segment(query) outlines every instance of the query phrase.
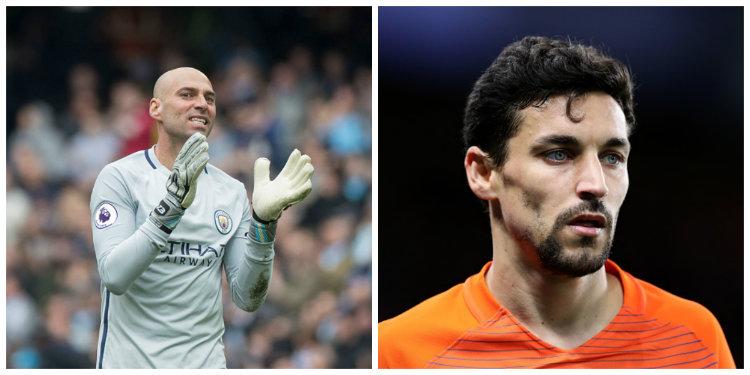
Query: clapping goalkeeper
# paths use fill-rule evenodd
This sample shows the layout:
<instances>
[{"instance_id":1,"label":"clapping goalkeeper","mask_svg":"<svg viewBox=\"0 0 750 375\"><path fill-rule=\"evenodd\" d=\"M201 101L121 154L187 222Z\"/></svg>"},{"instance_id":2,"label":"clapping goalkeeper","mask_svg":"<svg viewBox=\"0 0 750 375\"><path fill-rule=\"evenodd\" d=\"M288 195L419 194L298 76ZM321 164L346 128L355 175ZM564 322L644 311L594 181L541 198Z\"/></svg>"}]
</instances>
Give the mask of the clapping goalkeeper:
<instances>
[{"instance_id":1,"label":"clapping goalkeeper","mask_svg":"<svg viewBox=\"0 0 750 375\"><path fill-rule=\"evenodd\" d=\"M222 304L221 271L225 272L233 302L244 311L255 311L265 299L272 270L276 222L284 209L302 200L310 193L313 168L309 157L294 149L278 177L270 179L270 162L264 158L256 160L252 208L243 184L209 163L207 137L212 129L216 115L216 99L211 83L204 74L194 68L178 68L165 73L156 81L148 112L157 125L158 141L153 147L127 156L106 166L97 178L91 197L93 239L101 282L102 307L97 359L97 368L226 368L222 338L224 331Z\"/></svg>"}]
</instances>

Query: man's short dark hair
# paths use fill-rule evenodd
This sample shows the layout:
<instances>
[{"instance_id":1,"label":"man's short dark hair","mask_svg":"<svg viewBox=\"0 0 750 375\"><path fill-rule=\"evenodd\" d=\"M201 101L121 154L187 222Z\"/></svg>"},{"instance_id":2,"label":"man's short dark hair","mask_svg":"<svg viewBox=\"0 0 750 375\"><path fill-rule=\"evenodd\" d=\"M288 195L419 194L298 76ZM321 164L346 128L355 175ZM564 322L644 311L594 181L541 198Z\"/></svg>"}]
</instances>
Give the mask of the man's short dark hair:
<instances>
[{"instance_id":1,"label":"man's short dark hair","mask_svg":"<svg viewBox=\"0 0 750 375\"><path fill-rule=\"evenodd\" d=\"M561 95L568 96L567 109L568 117L572 119L570 111L571 101L579 96L590 92L601 91L613 97L623 110L630 131L635 124L633 105L633 83L628 69L623 63L604 54L595 48L569 41L536 36L529 36L507 46L476 82L466 104L464 118L463 137L466 148L476 146L489 154L495 166L502 165L507 157L507 140L515 136L520 124L519 111L533 105L542 105L549 97Z\"/></svg>"}]
</instances>

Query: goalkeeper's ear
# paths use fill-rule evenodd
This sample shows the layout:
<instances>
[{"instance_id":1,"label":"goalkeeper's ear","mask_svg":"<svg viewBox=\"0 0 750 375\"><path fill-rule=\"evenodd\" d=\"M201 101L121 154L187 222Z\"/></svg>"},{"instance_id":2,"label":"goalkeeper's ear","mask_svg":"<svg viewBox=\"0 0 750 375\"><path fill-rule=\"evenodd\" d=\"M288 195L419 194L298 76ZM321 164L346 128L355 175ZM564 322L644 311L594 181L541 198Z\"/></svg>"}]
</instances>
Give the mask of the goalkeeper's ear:
<instances>
[{"instance_id":1,"label":"goalkeeper's ear","mask_svg":"<svg viewBox=\"0 0 750 375\"><path fill-rule=\"evenodd\" d=\"M161 120L161 100L157 98L153 98L150 100L149 107L149 115L155 120Z\"/></svg>"},{"instance_id":2,"label":"goalkeeper's ear","mask_svg":"<svg viewBox=\"0 0 750 375\"><path fill-rule=\"evenodd\" d=\"M464 163L468 183L471 189L477 197L483 200L493 200L497 198L497 191L494 187L494 181L498 179L492 177L498 173L493 166L489 156L479 148L475 146L471 146L466 152Z\"/></svg>"}]
</instances>

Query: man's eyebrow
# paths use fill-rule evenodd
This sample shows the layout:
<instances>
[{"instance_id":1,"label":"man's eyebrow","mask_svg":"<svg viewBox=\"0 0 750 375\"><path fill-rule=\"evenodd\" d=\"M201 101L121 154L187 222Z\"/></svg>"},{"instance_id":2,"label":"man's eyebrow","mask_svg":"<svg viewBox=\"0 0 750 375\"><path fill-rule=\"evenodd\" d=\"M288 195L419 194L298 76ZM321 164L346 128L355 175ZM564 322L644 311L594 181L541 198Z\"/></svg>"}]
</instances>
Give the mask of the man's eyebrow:
<instances>
[{"instance_id":1,"label":"man's eyebrow","mask_svg":"<svg viewBox=\"0 0 750 375\"><path fill-rule=\"evenodd\" d=\"M181 88L177 89L177 92L181 91L186 90L193 92L197 92L200 91L200 90L194 87L191 87L187 86L185 87L179 87ZM211 91L212 90L207 90L206 93L207 96L211 96L215 97L216 96L215 92Z\"/></svg>"},{"instance_id":2,"label":"man's eyebrow","mask_svg":"<svg viewBox=\"0 0 750 375\"><path fill-rule=\"evenodd\" d=\"M549 135L538 139L532 144L532 148L535 149L543 147L552 145L569 146L580 146L579 140L575 137L567 135Z\"/></svg>"},{"instance_id":3,"label":"man's eyebrow","mask_svg":"<svg viewBox=\"0 0 750 375\"><path fill-rule=\"evenodd\" d=\"M611 138L605 143L604 147L607 148L619 148L617 147L625 148L629 149L630 145L629 141L627 139L623 138Z\"/></svg>"},{"instance_id":4,"label":"man's eyebrow","mask_svg":"<svg viewBox=\"0 0 750 375\"><path fill-rule=\"evenodd\" d=\"M580 142L576 137L567 135L550 135L537 139L531 146L533 152L535 152L549 146L557 146L578 147L582 146ZM629 149L630 147L630 143L626 138L614 137L607 140L607 142L602 146L605 148L622 148Z\"/></svg>"}]
</instances>

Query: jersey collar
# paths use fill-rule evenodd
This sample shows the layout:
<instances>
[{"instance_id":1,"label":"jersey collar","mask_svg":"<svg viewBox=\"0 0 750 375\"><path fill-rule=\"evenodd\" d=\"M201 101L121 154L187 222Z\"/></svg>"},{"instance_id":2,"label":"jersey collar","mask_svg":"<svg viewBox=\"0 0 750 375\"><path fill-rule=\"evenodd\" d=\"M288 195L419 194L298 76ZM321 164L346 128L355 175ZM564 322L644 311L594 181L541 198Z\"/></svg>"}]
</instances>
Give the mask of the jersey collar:
<instances>
[{"instance_id":1,"label":"jersey collar","mask_svg":"<svg viewBox=\"0 0 750 375\"><path fill-rule=\"evenodd\" d=\"M147 161L152 168L156 170L159 170L169 175L170 171L166 167L161 164L155 154L155 145L145 150L144 149L144 154ZM204 168L204 174L208 174L207 168L208 164Z\"/></svg>"},{"instance_id":2,"label":"jersey collar","mask_svg":"<svg viewBox=\"0 0 750 375\"><path fill-rule=\"evenodd\" d=\"M152 168L164 172L169 173L166 167L162 165L158 159L155 154L155 145L145 150L144 149L144 154L147 161Z\"/></svg>"},{"instance_id":3,"label":"jersey collar","mask_svg":"<svg viewBox=\"0 0 750 375\"><path fill-rule=\"evenodd\" d=\"M486 263L478 274L473 275L466 280L464 284L464 299L470 311L479 322L484 322L493 319L504 308L494 297L489 290L485 277L492 263L491 261ZM645 303L644 299L645 295L632 276L624 271L611 260L607 260L605 264L605 271L619 279L623 289L623 306L628 308L630 312L638 313L642 313Z\"/></svg>"}]
</instances>

